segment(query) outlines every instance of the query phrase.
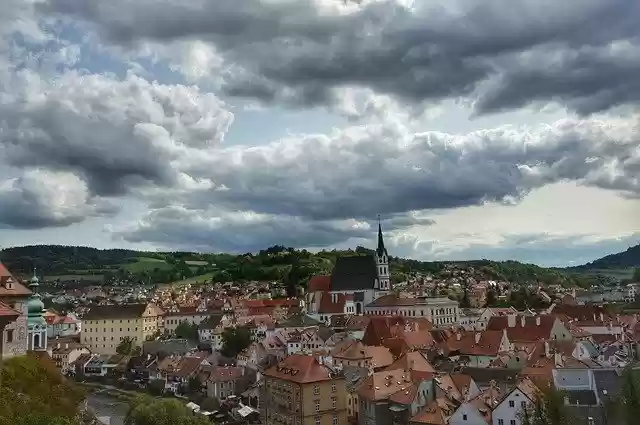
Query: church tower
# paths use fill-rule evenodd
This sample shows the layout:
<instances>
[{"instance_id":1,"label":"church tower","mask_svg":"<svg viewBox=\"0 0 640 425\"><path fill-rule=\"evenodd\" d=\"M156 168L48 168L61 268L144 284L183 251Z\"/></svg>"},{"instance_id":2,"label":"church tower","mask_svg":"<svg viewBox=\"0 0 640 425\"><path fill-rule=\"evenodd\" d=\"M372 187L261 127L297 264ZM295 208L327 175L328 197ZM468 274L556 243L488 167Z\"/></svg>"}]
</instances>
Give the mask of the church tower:
<instances>
[{"instance_id":1,"label":"church tower","mask_svg":"<svg viewBox=\"0 0 640 425\"><path fill-rule=\"evenodd\" d=\"M39 282L34 269L34 276L31 278L29 286L33 293L27 304L27 320L28 342L28 351L45 351L47 348L47 324L44 318L44 305L38 292Z\"/></svg>"},{"instance_id":2,"label":"church tower","mask_svg":"<svg viewBox=\"0 0 640 425\"><path fill-rule=\"evenodd\" d=\"M388 254L384 244L380 218L378 215L378 244L374 255L377 269L378 283L377 291L383 292L387 292L391 291L390 274L388 260Z\"/></svg>"}]
</instances>

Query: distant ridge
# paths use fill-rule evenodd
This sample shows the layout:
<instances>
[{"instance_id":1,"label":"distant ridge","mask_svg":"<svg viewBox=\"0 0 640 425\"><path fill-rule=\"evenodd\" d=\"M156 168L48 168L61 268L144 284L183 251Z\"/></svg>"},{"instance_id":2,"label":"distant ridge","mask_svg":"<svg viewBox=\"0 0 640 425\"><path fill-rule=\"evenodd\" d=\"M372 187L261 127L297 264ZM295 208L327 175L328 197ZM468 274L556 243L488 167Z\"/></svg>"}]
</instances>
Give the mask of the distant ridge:
<instances>
[{"instance_id":1,"label":"distant ridge","mask_svg":"<svg viewBox=\"0 0 640 425\"><path fill-rule=\"evenodd\" d=\"M640 244L629 248L626 251L614 254L611 254L583 265L574 267L574 269L602 269L625 268L629 268L640 267Z\"/></svg>"}]
</instances>

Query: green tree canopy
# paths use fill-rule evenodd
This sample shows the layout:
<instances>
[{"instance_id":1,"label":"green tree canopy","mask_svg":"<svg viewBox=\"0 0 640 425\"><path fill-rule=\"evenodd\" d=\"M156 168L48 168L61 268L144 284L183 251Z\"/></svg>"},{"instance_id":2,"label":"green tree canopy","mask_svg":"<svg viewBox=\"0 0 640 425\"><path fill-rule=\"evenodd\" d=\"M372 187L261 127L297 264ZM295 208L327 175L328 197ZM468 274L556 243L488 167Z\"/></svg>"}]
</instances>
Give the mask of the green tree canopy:
<instances>
[{"instance_id":1,"label":"green tree canopy","mask_svg":"<svg viewBox=\"0 0 640 425\"><path fill-rule=\"evenodd\" d=\"M223 344L222 353L228 357L235 357L243 350L251 344L251 333L249 329L245 327L237 327L235 328L226 328L223 332L222 336Z\"/></svg>"},{"instance_id":2,"label":"green tree canopy","mask_svg":"<svg viewBox=\"0 0 640 425\"><path fill-rule=\"evenodd\" d=\"M211 425L211 422L204 416L195 414L181 401L174 399L156 399L149 397L140 397L133 402L130 410L125 420L125 425Z\"/></svg>"},{"instance_id":3,"label":"green tree canopy","mask_svg":"<svg viewBox=\"0 0 640 425\"><path fill-rule=\"evenodd\" d=\"M575 420L569 413L564 403L564 393L553 388L546 388L536 399L533 408L520 412L521 425L575 425Z\"/></svg>"},{"instance_id":4,"label":"green tree canopy","mask_svg":"<svg viewBox=\"0 0 640 425\"><path fill-rule=\"evenodd\" d=\"M136 350L135 349L136 347L132 338L127 336L120 341L116 348L116 352L121 355L133 355Z\"/></svg>"},{"instance_id":5,"label":"green tree canopy","mask_svg":"<svg viewBox=\"0 0 640 425\"><path fill-rule=\"evenodd\" d=\"M180 338L185 339L192 341L198 341L198 326L194 324L187 321L181 321L176 328L175 333L176 338Z\"/></svg>"},{"instance_id":6,"label":"green tree canopy","mask_svg":"<svg viewBox=\"0 0 640 425\"><path fill-rule=\"evenodd\" d=\"M81 422L77 419L79 405L85 397L84 391L63 377L51 362L30 354L26 356L14 357L4 362L0 384L0 425L76 425Z\"/></svg>"}]
</instances>

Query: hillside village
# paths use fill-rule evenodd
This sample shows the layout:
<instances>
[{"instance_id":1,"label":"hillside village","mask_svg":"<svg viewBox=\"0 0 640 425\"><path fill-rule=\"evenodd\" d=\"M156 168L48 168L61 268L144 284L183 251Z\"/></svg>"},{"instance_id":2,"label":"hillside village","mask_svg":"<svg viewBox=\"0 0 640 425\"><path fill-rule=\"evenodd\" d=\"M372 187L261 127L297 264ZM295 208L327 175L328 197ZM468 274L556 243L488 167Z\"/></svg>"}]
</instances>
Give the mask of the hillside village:
<instances>
[{"instance_id":1,"label":"hillside village","mask_svg":"<svg viewBox=\"0 0 640 425\"><path fill-rule=\"evenodd\" d=\"M48 293L36 272L30 279L20 279L0 263L0 353L4 360L34 351L49 357L61 373L73 379L160 395L172 394L186 399L194 413L221 423L344 425L348 424L463 424L522 425L522 413L534 408L539 399L550 387L563 391L565 409L586 424L607 424L607 406L620 390L623 370L636 362L640 347L640 314L615 312L606 304L582 301L577 287L486 278L485 265L444 265L435 272L416 272L400 283L393 280L382 228L378 229L376 249L366 254L338 256L328 273L311 276L293 295L287 283L270 281L185 283L178 285L97 285ZM619 294L628 301L636 300L636 284L628 284ZM45 308L45 302L65 308Z\"/></svg>"}]
</instances>

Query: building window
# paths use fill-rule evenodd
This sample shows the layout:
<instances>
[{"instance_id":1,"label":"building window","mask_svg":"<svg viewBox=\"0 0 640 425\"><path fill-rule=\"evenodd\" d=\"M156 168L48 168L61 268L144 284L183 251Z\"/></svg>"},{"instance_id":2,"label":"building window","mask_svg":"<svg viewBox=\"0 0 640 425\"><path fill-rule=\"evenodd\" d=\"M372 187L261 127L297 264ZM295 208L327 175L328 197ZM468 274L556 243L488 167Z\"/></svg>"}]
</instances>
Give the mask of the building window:
<instances>
[{"instance_id":1,"label":"building window","mask_svg":"<svg viewBox=\"0 0 640 425\"><path fill-rule=\"evenodd\" d=\"M510 425L516 425L516 420L512 420L514 419L510 420Z\"/></svg>"},{"instance_id":2,"label":"building window","mask_svg":"<svg viewBox=\"0 0 640 425\"><path fill-rule=\"evenodd\" d=\"M338 417L334 415L332 419L332 425L338 425Z\"/></svg>"},{"instance_id":3,"label":"building window","mask_svg":"<svg viewBox=\"0 0 640 425\"><path fill-rule=\"evenodd\" d=\"M331 398L332 404L332 409L336 409L337 405L337 399L335 396Z\"/></svg>"},{"instance_id":4,"label":"building window","mask_svg":"<svg viewBox=\"0 0 640 425\"><path fill-rule=\"evenodd\" d=\"M331 388L331 392L335 392L337 391L336 384L332 384Z\"/></svg>"},{"instance_id":5,"label":"building window","mask_svg":"<svg viewBox=\"0 0 640 425\"><path fill-rule=\"evenodd\" d=\"M467 414L463 414L463 420L466 421L467 421Z\"/></svg>"},{"instance_id":6,"label":"building window","mask_svg":"<svg viewBox=\"0 0 640 425\"><path fill-rule=\"evenodd\" d=\"M320 411L320 401L318 400L316 400L314 401L315 405L315 411L318 412Z\"/></svg>"},{"instance_id":7,"label":"building window","mask_svg":"<svg viewBox=\"0 0 640 425\"><path fill-rule=\"evenodd\" d=\"M7 336L7 340L6 338L7 343L9 343L13 342L13 334L14 330L10 329L9 328L6 332Z\"/></svg>"},{"instance_id":8,"label":"building window","mask_svg":"<svg viewBox=\"0 0 640 425\"><path fill-rule=\"evenodd\" d=\"M521 404L521 406L524 410L526 407L526 401L522 401Z\"/></svg>"},{"instance_id":9,"label":"building window","mask_svg":"<svg viewBox=\"0 0 640 425\"><path fill-rule=\"evenodd\" d=\"M321 421L321 420L320 416L315 416L315 425L320 425Z\"/></svg>"},{"instance_id":10,"label":"building window","mask_svg":"<svg viewBox=\"0 0 640 425\"><path fill-rule=\"evenodd\" d=\"M509 403L509 407L511 407L511 408L515 407L515 402L512 400L510 400Z\"/></svg>"},{"instance_id":11,"label":"building window","mask_svg":"<svg viewBox=\"0 0 640 425\"><path fill-rule=\"evenodd\" d=\"M313 390L313 394L315 395L319 395L320 391L320 389L318 385L314 385Z\"/></svg>"},{"instance_id":12,"label":"building window","mask_svg":"<svg viewBox=\"0 0 640 425\"><path fill-rule=\"evenodd\" d=\"M504 425L504 420L502 419L498 419L498 425Z\"/></svg>"}]
</instances>

